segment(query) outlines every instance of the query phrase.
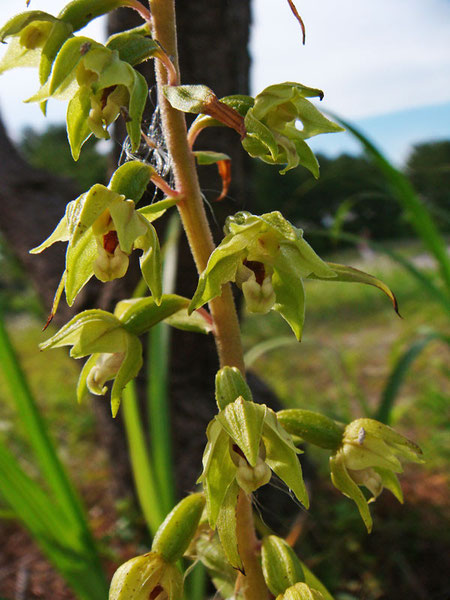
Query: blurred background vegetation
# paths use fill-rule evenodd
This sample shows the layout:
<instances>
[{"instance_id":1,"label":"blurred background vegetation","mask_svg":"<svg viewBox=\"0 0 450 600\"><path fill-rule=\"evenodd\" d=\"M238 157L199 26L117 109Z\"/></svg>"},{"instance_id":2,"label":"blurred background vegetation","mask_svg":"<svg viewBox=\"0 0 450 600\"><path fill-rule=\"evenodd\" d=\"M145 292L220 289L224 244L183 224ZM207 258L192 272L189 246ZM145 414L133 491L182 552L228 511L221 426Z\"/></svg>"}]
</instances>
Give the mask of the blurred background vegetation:
<instances>
[{"instance_id":1,"label":"blurred background vegetation","mask_svg":"<svg viewBox=\"0 0 450 600\"><path fill-rule=\"evenodd\" d=\"M353 504L338 494L327 480L327 457L319 451L311 452L312 509L306 514L301 512L295 527L299 554L340 600L410 599L449 599L448 569L444 565L450 539L448 492L450 448L450 415L448 365L448 307L429 291L432 286L442 289L438 265L412 226L404 207L392 193L392 187L370 155L319 157L321 176L317 182L301 167L281 177L273 167L260 163L256 164L253 193L259 213L276 209L305 231L305 237L325 259L355 266L384 280L397 295L403 320L397 317L384 296L371 287L307 282L307 314L303 343L294 343L286 325L275 312L266 316L242 315L247 364L273 388L285 406L315 409L341 421L377 414L384 402L386 420L422 445L427 464L408 468L402 481L406 502L401 508L386 491L374 506L375 532L368 538ZM42 307L15 259L2 241L0 252L0 302L14 347L63 460L89 508L89 522L100 541L103 558L115 560L132 546L134 554L147 550L143 521L130 498L117 498L112 488L108 464L98 440L101 435L89 406L77 406L73 396L79 368L63 349L48 355L37 352L37 344L48 336L40 331L49 307ZM81 189L107 180L107 159L95 142L87 144L78 164L72 162L63 127L51 126L43 133L26 130L19 148L31 165L75 178ZM449 234L450 140L417 145L402 170L446 238ZM0 371L0 437L12 449L29 475L39 477L30 459L26 430ZM0 502L5 528L21 544L30 544L25 534L18 532L12 512ZM71 592L61 584L54 598L72 598Z\"/></svg>"}]
</instances>

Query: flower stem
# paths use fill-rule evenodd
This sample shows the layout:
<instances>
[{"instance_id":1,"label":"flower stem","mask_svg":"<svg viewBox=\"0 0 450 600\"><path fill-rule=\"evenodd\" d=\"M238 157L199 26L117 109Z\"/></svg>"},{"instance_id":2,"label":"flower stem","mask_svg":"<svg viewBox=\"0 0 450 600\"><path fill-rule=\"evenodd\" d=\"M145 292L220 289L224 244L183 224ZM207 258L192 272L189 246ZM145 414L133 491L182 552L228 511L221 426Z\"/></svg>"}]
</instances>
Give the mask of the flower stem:
<instances>
[{"instance_id":1,"label":"flower stem","mask_svg":"<svg viewBox=\"0 0 450 600\"><path fill-rule=\"evenodd\" d=\"M184 114L171 107L163 95L162 87L168 83L166 68L157 60L155 66L158 91L158 100L161 112L162 124L168 149L172 160L176 187L181 196L177 205L198 272L201 273L205 268L210 255L215 248L205 210L195 165L195 159L187 141L187 130ZM221 296L210 301L210 309L215 325L215 337L221 366L235 366L244 372L243 354L238 320L230 286L225 285ZM174 0L149 0L152 17L153 38L158 41L171 58L177 72L179 72L177 48Z\"/></svg>"},{"instance_id":2,"label":"flower stem","mask_svg":"<svg viewBox=\"0 0 450 600\"><path fill-rule=\"evenodd\" d=\"M267 600L269 596L262 571L259 555L259 548L260 544L255 533L251 497L241 490L238 497L237 510L237 536L239 553L243 563L245 575L239 574L236 587L242 591L246 600Z\"/></svg>"}]
</instances>

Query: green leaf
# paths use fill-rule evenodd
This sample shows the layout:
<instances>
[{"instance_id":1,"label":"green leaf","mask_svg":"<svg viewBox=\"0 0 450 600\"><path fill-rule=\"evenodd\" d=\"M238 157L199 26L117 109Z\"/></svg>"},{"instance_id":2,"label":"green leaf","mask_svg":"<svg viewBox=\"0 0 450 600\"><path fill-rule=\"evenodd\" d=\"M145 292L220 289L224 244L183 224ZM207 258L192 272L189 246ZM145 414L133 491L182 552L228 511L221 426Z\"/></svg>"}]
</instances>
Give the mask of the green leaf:
<instances>
[{"instance_id":1,"label":"green leaf","mask_svg":"<svg viewBox=\"0 0 450 600\"><path fill-rule=\"evenodd\" d=\"M164 86L163 92L172 107L180 111L199 114L203 112L216 97L213 91L205 85L182 85L178 86Z\"/></svg>"},{"instance_id":2,"label":"green leaf","mask_svg":"<svg viewBox=\"0 0 450 600\"><path fill-rule=\"evenodd\" d=\"M208 442L202 459L203 465L203 473L199 479L203 484L206 497L206 501L207 513L210 526L214 529L216 525L217 519L227 491L235 479L236 471L236 467L232 461L229 447L230 441L228 436L216 418L208 424L207 433Z\"/></svg>"},{"instance_id":3,"label":"green leaf","mask_svg":"<svg viewBox=\"0 0 450 600\"><path fill-rule=\"evenodd\" d=\"M157 53L161 52L161 48L159 44L151 38L148 24L146 24L130 30L118 33L108 38L106 43L106 47L119 53L120 59L134 66L154 57Z\"/></svg>"},{"instance_id":4,"label":"green leaf","mask_svg":"<svg viewBox=\"0 0 450 600\"><path fill-rule=\"evenodd\" d=\"M358 486L353 480L348 473L341 455L338 453L331 457L330 460L331 478L334 486L342 492L346 496L355 502L369 534L372 529L373 523L366 498Z\"/></svg>"},{"instance_id":5,"label":"green leaf","mask_svg":"<svg viewBox=\"0 0 450 600\"><path fill-rule=\"evenodd\" d=\"M136 335L141 335L147 331L156 324L168 318L181 310L186 308L189 302L187 298L173 294L166 294L161 297L161 302L158 306L153 297L138 298L120 301L116 306L114 313L115 316L126 330Z\"/></svg>"},{"instance_id":6,"label":"green leaf","mask_svg":"<svg viewBox=\"0 0 450 600\"><path fill-rule=\"evenodd\" d=\"M301 466L297 456L298 451L295 447L291 438L278 422L276 415L272 410L267 409L263 432L263 439L266 451L266 457L265 462L286 484L294 493L300 502L307 508L309 507L309 500L306 488L303 479Z\"/></svg>"},{"instance_id":7,"label":"green leaf","mask_svg":"<svg viewBox=\"0 0 450 600\"><path fill-rule=\"evenodd\" d=\"M217 521L217 528L220 540L224 551L230 564L236 569L243 570L242 561L239 554L237 539L237 530L236 507L238 496L240 489L235 481L229 487L221 507Z\"/></svg>"},{"instance_id":8,"label":"green leaf","mask_svg":"<svg viewBox=\"0 0 450 600\"><path fill-rule=\"evenodd\" d=\"M152 177L155 172L154 168L148 164L137 160L133 160L121 165L113 174L108 185L109 189L132 200L137 204L143 196ZM140 212L147 209L161 203L157 203L144 208ZM160 202L166 202L165 200Z\"/></svg>"},{"instance_id":9,"label":"green leaf","mask_svg":"<svg viewBox=\"0 0 450 600\"><path fill-rule=\"evenodd\" d=\"M217 163L217 162L231 160L231 157L228 155L223 153L212 151L195 151L194 154L198 165L209 165Z\"/></svg>"},{"instance_id":10,"label":"green leaf","mask_svg":"<svg viewBox=\"0 0 450 600\"><path fill-rule=\"evenodd\" d=\"M388 286L378 279L364 272L351 267L334 263L326 263L331 268L335 275L334 277L323 277L316 273L313 273L308 276L309 279L324 280L334 282L349 282L362 283L376 287L385 293L390 299L394 308L398 315L398 304L395 296Z\"/></svg>"},{"instance_id":11,"label":"green leaf","mask_svg":"<svg viewBox=\"0 0 450 600\"><path fill-rule=\"evenodd\" d=\"M226 405L224 409L219 412L216 418L227 433L244 454L248 462L252 467L256 466L260 448L261 438L266 410L266 406L247 401L240 397L233 402Z\"/></svg>"}]
</instances>

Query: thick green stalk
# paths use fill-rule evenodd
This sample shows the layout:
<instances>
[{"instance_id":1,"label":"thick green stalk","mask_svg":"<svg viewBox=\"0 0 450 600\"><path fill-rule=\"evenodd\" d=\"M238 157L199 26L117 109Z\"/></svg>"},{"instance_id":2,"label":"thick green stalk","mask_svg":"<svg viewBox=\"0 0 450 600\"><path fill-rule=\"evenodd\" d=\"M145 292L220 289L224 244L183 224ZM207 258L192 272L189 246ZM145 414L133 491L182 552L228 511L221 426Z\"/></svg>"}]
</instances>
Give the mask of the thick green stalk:
<instances>
[{"instance_id":1,"label":"thick green stalk","mask_svg":"<svg viewBox=\"0 0 450 600\"><path fill-rule=\"evenodd\" d=\"M162 86L167 85L167 71L160 62L156 60L156 74L158 89L158 100L161 112L163 130L173 165L176 188L181 195L181 201L177 204L198 272L201 273L205 268L210 255L215 247L207 219L197 174L194 156L188 145L186 124L184 114L172 108L162 93ZM215 337L221 366L236 366L244 373L244 364L239 325L230 286L225 285L222 296L210 301L210 308L215 326ZM178 72L175 8L174 0L150 0L154 38L160 43L173 62Z\"/></svg>"}]
</instances>

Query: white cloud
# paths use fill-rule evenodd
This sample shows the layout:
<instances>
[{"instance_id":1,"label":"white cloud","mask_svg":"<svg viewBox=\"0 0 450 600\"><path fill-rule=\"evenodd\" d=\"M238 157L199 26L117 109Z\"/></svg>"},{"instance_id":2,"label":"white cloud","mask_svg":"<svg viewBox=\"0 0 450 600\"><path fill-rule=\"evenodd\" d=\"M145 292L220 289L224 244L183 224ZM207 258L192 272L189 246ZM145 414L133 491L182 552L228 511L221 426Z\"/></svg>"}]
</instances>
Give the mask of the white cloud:
<instances>
[{"instance_id":1,"label":"white cloud","mask_svg":"<svg viewBox=\"0 0 450 600\"><path fill-rule=\"evenodd\" d=\"M299 26L292 15L286 0L254 0L254 25L252 35L253 75L252 79L255 92L276 81L295 80L325 90L326 106L349 118L359 118L409 108L450 101L450 53L447 48L450 37L450 3L445 0L379 0L375 2L344 0L298 1L297 6L306 24L307 42L305 47L301 47Z\"/></svg>"}]
</instances>

